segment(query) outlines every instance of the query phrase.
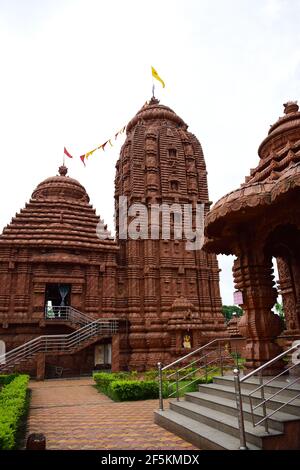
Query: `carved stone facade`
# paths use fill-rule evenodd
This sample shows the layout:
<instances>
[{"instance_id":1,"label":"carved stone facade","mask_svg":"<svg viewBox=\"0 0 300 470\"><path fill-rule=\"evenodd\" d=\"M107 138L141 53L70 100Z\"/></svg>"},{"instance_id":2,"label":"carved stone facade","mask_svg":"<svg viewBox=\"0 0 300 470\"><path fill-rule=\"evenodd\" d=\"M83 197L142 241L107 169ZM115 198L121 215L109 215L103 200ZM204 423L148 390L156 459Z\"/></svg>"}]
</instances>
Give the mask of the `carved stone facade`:
<instances>
[{"instance_id":1,"label":"carved stone facade","mask_svg":"<svg viewBox=\"0 0 300 470\"><path fill-rule=\"evenodd\" d=\"M127 126L127 137L116 165L115 200L117 237L115 241L97 237L104 225L90 204L88 195L79 182L68 177L66 167L61 167L58 176L43 181L33 193L30 201L4 230L0 238L0 334L8 351L39 335L72 332L71 325L45 320L45 308L50 298L55 300L55 290L63 288L71 306L93 318L115 318L120 320L121 331L112 341L113 368L142 370L156 366L157 361L168 362L185 353L187 348L198 346L216 337L224 335L225 330L219 288L219 272L216 256L200 250L192 251L186 250L186 240L174 240L174 225L169 240L162 239L160 225L158 238L124 239L120 238L119 196L127 196L128 208L134 203L142 203L149 209L151 204L191 204L202 203L206 214L209 210L206 167L201 146L196 137L187 130L187 125L169 108L154 99L142 108ZM74 372L82 372L93 369L95 355L93 344L79 354L47 358L48 362L65 367Z\"/></svg>"},{"instance_id":2,"label":"carved stone facade","mask_svg":"<svg viewBox=\"0 0 300 470\"><path fill-rule=\"evenodd\" d=\"M206 238L205 249L210 252L236 255L233 271L236 288L243 293L243 307L245 314L239 323L239 330L247 338L246 355L247 359L246 366L250 369L255 368L278 354L280 350L277 339L283 328L278 316L271 311L276 301L277 294L274 284L272 257L277 261L287 329L284 334L291 339L299 338L300 332L300 286L300 138L300 115L297 103L290 102L285 105L285 115L272 125L268 135L259 147L260 162L256 168L251 170L250 175L240 189L234 191L225 196L216 203L206 219Z\"/></svg>"},{"instance_id":3,"label":"carved stone facade","mask_svg":"<svg viewBox=\"0 0 300 470\"><path fill-rule=\"evenodd\" d=\"M100 241L95 232L99 219L89 202L89 198L84 188L75 180L66 176L67 168L60 167L58 176L47 179L38 185L29 202L12 220L0 237L0 334L6 345L8 351L40 335L69 333L73 331L71 327L54 321L49 324L45 319L45 312L47 288L53 286L70 286L71 306L93 318L114 316L116 311L116 301L115 297L118 247L113 240ZM93 348L88 348L79 354L70 357L48 358L48 362L81 372L88 370L93 367Z\"/></svg>"},{"instance_id":4,"label":"carved stone facade","mask_svg":"<svg viewBox=\"0 0 300 470\"><path fill-rule=\"evenodd\" d=\"M216 337L224 335L224 318L221 312L221 302L219 288L219 270L215 255L207 254L201 250L190 251L186 249L186 239L178 240L174 238L174 223L171 229L171 239L167 240L162 239L161 232L158 240L148 239L126 240L120 238L120 222L117 216L117 238L120 249L119 256L119 280L122 286L122 297L118 300L120 308L125 311L130 324L129 335L129 366L134 368L153 367L159 361L166 363L185 353L184 336L190 337L192 347L201 345ZM128 207L135 203L140 203L146 206L149 215L152 204L175 204L181 208L186 204L203 203L207 214L210 204L208 196L206 167L201 146L196 137L187 130L187 125L170 108L160 105L157 99L153 99L145 105L129 123L127 127L127 137L116 166L117 170L115 188L116 214L119 214L119 196L127 195Z\"/></svg>"}]
</instances>

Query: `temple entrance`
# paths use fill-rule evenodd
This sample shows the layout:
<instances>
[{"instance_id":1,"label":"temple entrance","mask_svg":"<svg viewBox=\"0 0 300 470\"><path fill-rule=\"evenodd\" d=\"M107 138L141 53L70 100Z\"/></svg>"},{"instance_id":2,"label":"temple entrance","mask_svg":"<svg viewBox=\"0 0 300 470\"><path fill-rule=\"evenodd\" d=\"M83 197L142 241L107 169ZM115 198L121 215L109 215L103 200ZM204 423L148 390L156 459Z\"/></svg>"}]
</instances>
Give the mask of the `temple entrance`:
<instances>
[{"instance_id":1,"label":"temple entrance","mask_svg":"<svg viewBox=\"0 0 300 470\"><path fill-rule=\"evenodd\" d=\"M64 312L66 306L70 306L71 294L71 284L47 284L45 292L45 309L46 317L49 318L59 316Z\"/></svg>"}]
</instances>

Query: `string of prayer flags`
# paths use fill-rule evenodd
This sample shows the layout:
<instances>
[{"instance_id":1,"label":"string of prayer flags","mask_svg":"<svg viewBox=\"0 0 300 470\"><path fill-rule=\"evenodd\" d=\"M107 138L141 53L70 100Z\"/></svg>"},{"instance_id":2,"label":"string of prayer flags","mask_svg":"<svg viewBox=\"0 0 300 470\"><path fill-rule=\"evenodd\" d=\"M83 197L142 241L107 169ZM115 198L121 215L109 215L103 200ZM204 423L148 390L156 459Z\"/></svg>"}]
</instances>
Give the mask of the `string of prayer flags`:
<instances>
[{"instance_id":1,"label":"string of prayer flags","mask_svg":"<svg viewBox=\"0 0 300 470\"><path fill-rule=\"evenodd\" d=\"M96 150L101 150L105 151L105 148L109 143L110 147L113 147L113 140L117 140L118 136L124 133L126 129L126 125L125 125L116 133L114 135L114 139L112 138L109 139L102 144L80 156L80 158L84 165L86 166L85 160L87 160L89 156L93 154Z\"/></svg>"}]
</instances>

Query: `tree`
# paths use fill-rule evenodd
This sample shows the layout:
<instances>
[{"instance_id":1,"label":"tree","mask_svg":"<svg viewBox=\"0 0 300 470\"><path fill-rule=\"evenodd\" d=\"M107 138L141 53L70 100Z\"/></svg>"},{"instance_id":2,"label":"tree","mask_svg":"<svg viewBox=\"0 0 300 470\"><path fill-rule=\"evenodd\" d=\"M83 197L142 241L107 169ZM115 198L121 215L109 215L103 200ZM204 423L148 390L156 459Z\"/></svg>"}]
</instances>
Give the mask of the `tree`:
<instances>
[{"instance_id":1,"label":"tree","mask_svg":"<svg viewBox=\"0 0 300 470\"><path fill-rule=\"evenodd\" d=\"M275 309L276 314L279 316L285 328L285 316L283 308L283 305L281 303L277 302L274 307Z\"/></svg>"},{"instance_id":2,"label":"tree","mask_svg":"<svg viewBox=\"0 0 300 470\"><path fill-rule=\"evenodd\" d=\"M233 305L228 306L224 305L222 307L222 312L225 318L225 322L229 322L233 315L234 314L239 317L243 315L243 311L239 306Z\"/></svg>"}]
</instances>

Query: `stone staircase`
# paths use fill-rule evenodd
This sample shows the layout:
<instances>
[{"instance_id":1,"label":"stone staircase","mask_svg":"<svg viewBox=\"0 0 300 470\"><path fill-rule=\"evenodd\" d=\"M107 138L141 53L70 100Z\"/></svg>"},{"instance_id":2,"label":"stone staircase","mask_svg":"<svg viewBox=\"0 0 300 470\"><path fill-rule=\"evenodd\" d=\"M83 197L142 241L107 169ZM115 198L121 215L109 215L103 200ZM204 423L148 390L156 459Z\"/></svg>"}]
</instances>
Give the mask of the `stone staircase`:
<instances>
[{"instance_id":1,"label":"stone staircase","mask_svg":"<svg viewBox=\"0 0 300 470\"><path fill-rule=\"evenodd\" d=\"M186 393L184 398L179 401L173 400L169 402L169 409L156 411L154 417L155 423L161 426L188 441L200 449L215 450L238 450L240 446L240 431L237 416L237 407L233 376L227 375L220 377L215 377L212 384L200 385L198 392ZM265 398L270 398L274 393L278 393L267 402L267 412L271 413L282 406L282 409L278 411L268 419L269 432L265 431L264 425L253 426L251 413L249 393L259 386L259 380L255 377L251 377L248 381L243 383L241 388L244 416L246 443L249 450L294 449L300 449L300 397L296 398L300 393L300 380L287 389L281 390L291 380L287 374L277 379L273 380L271 384L264 387ZM254 412L255 423L263 416L263 410L260 406ZM260 393L254 392L253 397L254 405L261 402Z\"/></svg>"},{"instance_id":2,"label":"stone staircase","mask_svg":"<svg viewBox=\"0 0 300 470\"><path fill-rule=\"evenodd\" d=\"M109 319L100 319L92 321L90 318L77 311L75 318L75 310L73 309L68 312L69 318L62 318L62 321L69 321L76 325L76 330L69 334L45 335L37 337L8 352L4 355L0 357L0 373L11 373L21 364L27 363L30 360L36 358L38 354L51 355L58 355L73 354L85 348L94 343L103 336L110 336L118 332L118 321Z\"/></svg>"}]
</instances>

